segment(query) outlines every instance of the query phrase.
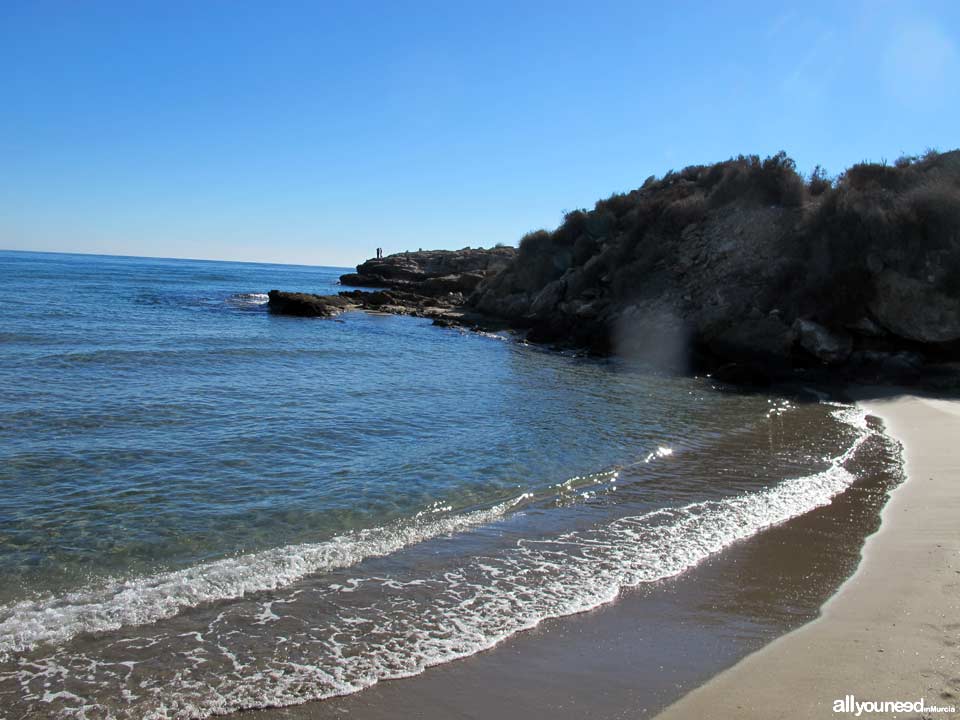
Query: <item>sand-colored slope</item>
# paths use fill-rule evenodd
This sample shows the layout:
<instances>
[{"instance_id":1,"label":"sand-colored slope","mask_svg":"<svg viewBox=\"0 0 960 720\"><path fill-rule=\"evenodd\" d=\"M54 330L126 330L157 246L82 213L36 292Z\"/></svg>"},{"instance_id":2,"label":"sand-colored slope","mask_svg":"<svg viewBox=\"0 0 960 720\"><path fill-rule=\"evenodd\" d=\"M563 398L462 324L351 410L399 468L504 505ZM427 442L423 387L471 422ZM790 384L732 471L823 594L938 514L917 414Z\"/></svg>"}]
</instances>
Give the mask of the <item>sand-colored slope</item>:
<instances>
[{"instance_id":1,"label":"sand-colored slope","mask_svg":"<svg viewBox=\"0 0 960 720\"><path fill-rule=\"evenodd\" d=\"M750 719L854 717L848 712L834 712L834 701L853 694L857 701L916 701L923 698L928 706L952 706L960 711L960 402L902 396L861 401L867 411L883 419L890 433L905 445L907 481L895 491L883 512L881 530L867 541L859 569L824 607L821 618L781 638L681 699L657 717L661 720L696 718ZM908 712L864 714L860 717L946 718L960 717L960 712Z\"/></svg>"}]
</instances>

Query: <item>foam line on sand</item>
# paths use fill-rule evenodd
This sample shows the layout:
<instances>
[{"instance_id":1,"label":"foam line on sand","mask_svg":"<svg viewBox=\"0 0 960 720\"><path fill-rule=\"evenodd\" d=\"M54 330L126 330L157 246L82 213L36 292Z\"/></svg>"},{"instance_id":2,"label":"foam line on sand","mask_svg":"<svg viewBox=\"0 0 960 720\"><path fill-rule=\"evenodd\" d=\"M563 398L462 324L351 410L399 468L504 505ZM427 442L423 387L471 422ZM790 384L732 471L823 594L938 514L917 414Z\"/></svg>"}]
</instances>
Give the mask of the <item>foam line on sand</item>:
<instances>
[{"instance_id":1,"label":"foam line on sand","mask_svg":"<svg viewBox=\"0 0 960 720\"><path fill-rule=\"evenodd\" d=\"M835 713L835 703L852 695L856 702L892 701L917 702L922 698L928 708L953 707L960 711L960 402L901 395L879 398L874 393L856 392L865 411L882 419L889 433L904 445L907 480L893 492L883 511L881 529L867 540L858 570L823 607L820 618L774 641L668 707L657 720L684 720L692 718L759 720L855 717L847 705ZM860 717L957 718L960 712L862 712Z\"/></svg>"}]
</instances>

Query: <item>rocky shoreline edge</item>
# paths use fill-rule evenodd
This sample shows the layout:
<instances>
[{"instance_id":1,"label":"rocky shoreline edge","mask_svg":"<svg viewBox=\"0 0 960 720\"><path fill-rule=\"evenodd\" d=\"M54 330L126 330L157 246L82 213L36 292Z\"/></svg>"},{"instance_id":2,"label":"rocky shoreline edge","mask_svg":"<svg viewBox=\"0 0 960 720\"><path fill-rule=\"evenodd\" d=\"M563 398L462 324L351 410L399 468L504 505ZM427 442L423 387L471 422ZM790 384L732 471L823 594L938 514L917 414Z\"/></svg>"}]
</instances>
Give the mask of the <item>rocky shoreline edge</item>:
<instances>
[{"instance_id":1,"label":"rocky shoreline edge","mask_svg":"<svg viewBox=\"0 0 960 720\"><path fill-rule=\"evenodd\" d=\"M366 261L340 279L344 286L359 288L327 296L270 291L270 312L326 318L353 309L426 317L440 325L482 330L517 329L527 341L599 356L619 355L675 372L707 374L738 385L763 385L793 381L839 384L850 382L894 383L960 390L960 151L899 159L895 165L857 164L832 181L816 173L805 181L783 153L764 160L750 156L648 179L641 188L600 201L593 209L570 212L557 230L528 233L518 247L407 252Z\"/></svg>"},{"instance_id":2,"label":"rocky shoreline edge","mask_svg":"<svg viewBox=\"0 0 960 720\"><path fill-rule=\"evenodd\" d=\"M506 268L516 255L516 249L511 246L489 249L436 250L401 253L367 261L357 266L357 272L340 276L340 285L364 289L345 290L335 295L322 295L271 290L268 294L268 308L273 313L306 317L333 317L349 309L430 318L436 325L465 327L469 329L506 328L509 324L486 316L472 309L468 303L469 297L487 279Z\"/></svg>"}]
</instances>

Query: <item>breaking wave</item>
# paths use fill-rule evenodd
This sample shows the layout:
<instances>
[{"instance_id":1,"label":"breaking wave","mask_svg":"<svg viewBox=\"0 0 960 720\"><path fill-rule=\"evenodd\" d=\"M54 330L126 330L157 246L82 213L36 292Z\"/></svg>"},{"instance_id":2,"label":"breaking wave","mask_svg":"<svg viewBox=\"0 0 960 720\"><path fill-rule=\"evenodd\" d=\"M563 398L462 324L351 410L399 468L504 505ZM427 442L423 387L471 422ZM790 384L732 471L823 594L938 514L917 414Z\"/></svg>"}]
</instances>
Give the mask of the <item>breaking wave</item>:
<instances>
[{"instance_id":1,"label":"breaking wave","mask_svg":"<svg viewBox=\"0 0 960 720\"><path fill-rule=\"evenodd\" d=\"M7 652L35 648L28 662L0 676L0 692L8 682L21 687L29 709L54 716L96 718L198 718L245 709L289 705L355 692L383 680L417 675L426 668L480 652L547 619L583 612L613 601L624 589L676 576L732 544L826 504L858 479L846 466L874 431L860 409L838 405L830 414L854 431L851 442L819 472L783 480L762 490L627 515L583 529L546 535L524 532L514 540L485 551L462 553L446 562L432 560L438 551L420 544L443 535L492 530L494 535L531 496L526 494L491 508L451 516L442 505L420 514L413 521L337 537L323 543L287 547L59 597L21 603L0 610L0 646ZM92 638L81 653L62 642L82 631L139 626L173 616L187 608L200 608L173 633L162 624ZM381 567L400 550L416 554L389 573ZM616 472L595 481L616 484ZM234 599L213 607L211 600Z\"/></svg>"},{"instance_id":2,"label":"breaking wave","mask_svg":"<svg viewBox=\"0 0 960 720\"><path fill-rule=\"evenodd\" d=\"M452 516L431 519L431 510L420 512L412 521L345 534L320 543L294 545L207 563L176 571L136 579L114 580L63 595L23 601L0 607L0 660L8 653L31 649L41 643L61 643L83 632L100 632L149 623L174 616L183 609L214 601L236 598L252 593L280 588L308 575L353 565L367 558L389 554L409 545L443 534L453 533L494 521L526 498L522 496L490 508Z\"/></svg>"}]
</instances>

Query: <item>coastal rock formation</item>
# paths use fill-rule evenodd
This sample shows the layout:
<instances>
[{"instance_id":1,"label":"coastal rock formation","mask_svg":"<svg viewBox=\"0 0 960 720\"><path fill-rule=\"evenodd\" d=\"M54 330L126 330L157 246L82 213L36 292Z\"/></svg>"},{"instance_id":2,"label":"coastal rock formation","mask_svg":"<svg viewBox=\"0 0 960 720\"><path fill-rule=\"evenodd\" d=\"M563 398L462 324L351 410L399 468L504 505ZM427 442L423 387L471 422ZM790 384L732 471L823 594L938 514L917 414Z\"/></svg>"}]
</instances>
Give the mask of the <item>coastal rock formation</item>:
<instances>
[{"instance_id":1,"label":"coastal rock formation","mask_svg":"<svg viewBox=\"0 0 960 720\"><path fill-rule=\"evenodd\" d=\"M325 296L270 292L270 310L279 313L328 317L350 308L431 317L437 325L521 329L529 341L585 350L598 355L617 354L678 371L706 371L733 382L759 384L807 373L847 379L911 381L938 368L960 366L960 151L899 159L894 166L860 163L830 182L819 169L806 181L783 153L763 160L751 155L648 179L641 188L600 201L593 209L570 212L557 230L531 232L515 247L402 253L366 261L340 283L379 290L353 290Z\"/></svg>"},{"instance_id":2,"label":"coastal rock formation","mask_svg":"<svg viewBox=\"0 0 960 720\"><path fill-rule=\"evenodd\" d=\"M341 276L342 284L351 285L361 276L363 285L384 288L373 291L359 289L340 292L336 295L322 295L271 290L268 295L268 308L272 313L308 317L332 317L346 310L363 310L432 318L438 325L472 325L481 319L472 316L464 306L466 295L473 291L488 274L503 269L516 251L514 247L489 249L466 249L458 251L426 251L414 253L404 253L366 262L357 268L364 273Z\"/></svg>"},{"instance_id":3,"label":"coastal rock formation","mask_svg":"<svg viewBox=\"0 0 960 720\"><path fill-rule=\"evenodd\" d=\"M771 158L743 157L710 166L694 166L645 183L642 188L598 202L593 210L569 212L559 229L527 234L510 265L482 282L467 302L473 310L526 330L531 340L637 357L677 369L725 369L738 377L791 375L797 369L842 368L861 378L915 372L918 361L960 359L960 151L901 159L894 165L856 164L832 183L819 171L807 182L797 174L793 162L782 153Z\"/></svg>"},{"instance_id":4,"label":"coastal rock formation","mask_svg":"<svg viewBox=\"0 0 960 720\"><path fill-rule=\"evenodd\" d=\"M275 290L270 290L268 294L268 308L272 313L308 317L332 317L350 307L351 303L344 298L337 296L326 296L304 293L298 293Z\"/></svg>"},{"instance_id":5,"label":"coastal rock formation","mask_svg":"<svg viewBox=\"0 0 960 720\"><path fill-rule=\"evenodd\" d=\"M466 295L476 290L485 278L507 267L517 251L511 247L497 247L490 249L475 249L424 251L397 254L365 262L357 267L358 272L341 276L341 284L383 288L376 291L354 290L341 292L337 295L321 295L273 290L269 291L269 311L278 314L315 317L331 317L349 309L359 309L432 318L437 324L448 325L472 324L477 320L463 307Z\"/></svg>"},{"instance_id":6,"label":"coastal rock formation","mask_svg":"<svg viewBox=\"0 0 960 720\"><path fill-rule=\"evenodd\" d=\"M852 338L846 332L834 332L817 323L809 320L797 319L794 326L800 346L812 355L829 365L841 364L849 358L852 348Z\"/></svg>"},{"instance_id":7,"label":"coastal rock formation","mask_svg":"<svg viewBox=\"0 0 960 720\"><path fill-rule=\"evenodd\" d=\"M477 288L483 279L505 268L514 258L517 249L511 247L497 247L492 249L468 248L453 251L439 250L398 253L378 259L371 259L357 266L357 272L341 275L340 284L357 287L390 288L427 297L435 297L454 293L469 294Z\"/></svg>"}]
</instances>

